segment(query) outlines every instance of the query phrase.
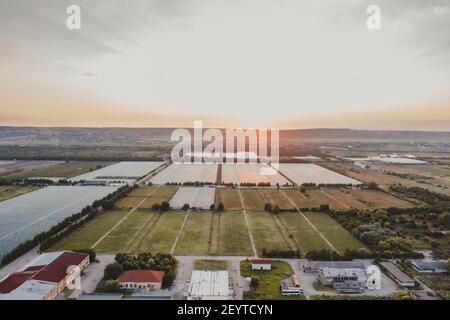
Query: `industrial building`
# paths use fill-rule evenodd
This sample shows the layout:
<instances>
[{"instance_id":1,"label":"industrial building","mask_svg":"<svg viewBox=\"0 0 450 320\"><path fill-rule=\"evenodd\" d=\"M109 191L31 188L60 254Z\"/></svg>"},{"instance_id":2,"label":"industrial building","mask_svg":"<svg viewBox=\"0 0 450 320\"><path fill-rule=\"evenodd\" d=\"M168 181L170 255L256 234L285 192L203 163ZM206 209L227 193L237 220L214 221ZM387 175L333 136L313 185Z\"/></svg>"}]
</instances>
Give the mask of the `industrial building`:
<instances>
[{"instance_id":1,"label":"industrial building","mask_svg":"<svg viewBox=\"0 0 450 320\"><path fill-rule=\"evenodd\" d=\"M229 287L229 278L228 271L212 271L194 270L191 275L191 279L188 290L188 300L232 300L232 291Z\"/></svg>"},{"instance_id":2,"label":"industrial building","mask_svg":"<svg viewBox=\"0 0 450 320\"><path fill-rule=\"evenodd\" d=\"M89 263L89 255L80 253L68 252L55 252L42 254L27 265L21 270L6 277L0 281L0 300L52 300L67 286L75 281L82 271Z\"/></svg>"},{"instance_id":3,"label":"industrial building","mask_svg":"<svg viewBox=\"0 0 450 320\"><path fill-rule=\"evenodd\" d=\"M353 293L362 292L367 286L367 280L366 269L356 268L330 268L326 267L324 268L320 268L318 272L318 278L320 282L324 285L333 286L338 292L347 293Z\"/></svg>"},{"instance_id":4,"label":"industrial building","mask_svg":"<svg viewBox=\"0 0 450 320\"><path fill-rule=\"evenodd\" d=\"M444 273L448 272L445 261L427 260L411 260L411 264L413 268L417 271L421 273Z\"/></svg>"},{"instance_id":5,"label":"industrial building","mask_svg":"<svg viewBox=\"0 0 450 320\"><path fill-rule=\"evenodd\" d=\"M415 285L415 281L405 273L398 268L397 266L390 262L380 262L381 266L388 271L391 276L392 276L397 283L404 287L411 287Z\"/></svg>"}]
</instances>

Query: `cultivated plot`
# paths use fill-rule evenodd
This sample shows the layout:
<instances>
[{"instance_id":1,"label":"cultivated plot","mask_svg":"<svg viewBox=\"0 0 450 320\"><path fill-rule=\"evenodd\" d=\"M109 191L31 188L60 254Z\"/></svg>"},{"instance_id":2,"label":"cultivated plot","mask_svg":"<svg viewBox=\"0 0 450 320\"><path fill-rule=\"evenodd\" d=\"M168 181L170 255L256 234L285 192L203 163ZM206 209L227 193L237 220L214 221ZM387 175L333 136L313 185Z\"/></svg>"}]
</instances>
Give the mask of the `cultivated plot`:
<instances>
[{"instance_id":1,"label":"cultivated plot","mask_svg":"<svg viewBox=\"0 0 450 320\"><path fill-rule=\"evenodd\" d=\"M172 198L169 203L171 208L178 210L182 208L186 204L188 204L190 208L205 209L210 209L211 205L213 205L215 200L215 188L207 187L180 187Z\"/></svg>"},{"instance_id":2,"label":"cultivated plot","mask_svg":"<svg viewBox=\"0 0 450 320\"><path fill-rule=\"evenodd\" d=\"M249 188L242 188L240 190L242 197L245 209L249 211L253 211L262 210L264 209L265 201L261 196L261 192L257 189Z\"/></svg>"},{"instance_id":3,"label":"cultivated plot","mask_svg":"<svg viewBox=\"0 0 450 320\"><path fill-rule=\"evenodd\" d=\"M178 188L179 187L171 186L161 186L151 194L151 196L146 199L143 197L141 198L146 200L141 204L139 208L146 209L150 209L153 205L157 204L161 204L163 202L169 202L170 200L176 192Z\"/></svg>"},{"instance_id":4,"label":"cultivated plot","mask_svg":"<svg viewBox=\"0 0 450 320\"><path fill-rule=\"evenodd\" d=\"M182 224L185 217L185 212L167 212L160 215L159 217L152 226L148 233L145 234L139 241L139 246L136 251L139 252L170 253L171 250Z\"/></svg>"},{"instance_id":5,"label":"cultivated plot","mask_svg":"<svg viewBox=\"0 0 450 320\"><path fill-rule=\"evenodd\" d=\"M122 210L118 210L114 211L108 211L95 217L95 218L59 241L48 250L49 251L76 250L90 248L95 243L115 225L128 214L128 211ZM120 243L117 244L117 247L109 248L111 250L99 251L98 248L103 246L104 242L101 242L98 247L94 248L99 252L116 252L115 249L120 247Z\"/></svg>"},{"instance_id":6,"label":"cultivated plot","mask_svg":"<svg viewBox=\"0 0 450 320\"><path fill-rule=\"evenodd\" d=\"M292 235L298 244L302 253L305 254L313 250L331 250L330 246L323 239L303 217L300 213L296 212L286 212L280 214L280 218L286 226L290 235Z\"/></svg>"},{"instance_id":7,"label":"cultivated plot","mask_svg":"<svg viewBox=\"0 0 450 320\"><path fill-rule=\"evenodd\" d=\"M44 169L46 167L51 167L63 163L60 161L0 161L0 176L10 175L9 177L14 179L25 178L33 176L34 172L40 172L40 169ZM55 177L59 177L59 175L54 175Z\"/></svg>"},{"instance_id":8,"label":"cultivated plot","mask_svg":"<svg viewBox=\"0 0 450 320\"><path fill-rule=\"evenodd\" d=\"M208 183L213 184L216 182L217 176L218 164L209 164L203 163L201 164L172 164L150 179L151 184L160 185L170 183L175 183L182 184L192 182Z\"/></svg>"},{"instance_id":9,"label":"cultivated plot","mask_svg":"<svg viewBox=\"0 0 450 320\"><path fill-rule=\"evenodd\" d=\"M259 255L263 254L263 250L267 251L275 250L286 251L290 249L288 244L284 238L279 227L275 222L274 218L271 213L266 212L262 211L263 212L252 212L248 213L248 218L253 238Z\"/></svg>"},{"instance_id":10,"label":"cultivated plot","mask_svg":"<svg viewBox=\"0 0 450 320\"><path fill-rule=\"evenodd\" d=\"M96 200L100 199L117 189L116 187L93 187L71 186L61 186L55 187L51 186L20 196L4 201L0 203L0 258L19 244L27 240L31 239L36 235L49 229L66 218L80 211L85 207L92 204Z\"/></svg>"},{"instance_id":11,"label":"cultivated plot","mask_svg":"<svg viewBox=\"0 0 450 320\"><path fill-rule=\"evenodd\" d=\"M242 209L242 204L240 200L239 191L240 190L229 188L218 188L217 191L217 195L216 200L217 204L221 202L224 206L225 210L233 211Z\"/></svg>"},{"instance_id":12,"label":"cultivated plot","mask_svg":"<svg viewBox=\"0 0 450 320\"><path fill-rule=\"evenodd\" d=\"M215 238L217 242L216 247L217 251L210 250L210 254L227 255L246 255L251 256L253 253L249 236L249 232L246 226L243 213L239 212L225 212L217 214L213 213L213 217L217 219L218 231L217 237L210 237L214 240Z\"/></svg>"},{"instance_id":13,"label":"cultivated plot","mask_svg":"<svg viewBox=\"0 0 450 320\"><path fill-rule=\"evenodd\" d=\"M195 213L190 213L179 239L179 240L175 249L175 254L190 254L194 255L201 254L207 254L209 250L211 233L212 216L211 212L193 212Z\"/></svg>"},{"instance_id":14,"label":"cultivated plot","mask_svg":"<svg viewBox=\"0 0 450 320\"><path fill-rule=\"evenodd\" d=\"M398 207L401 208L409 208L414 206L414 204L396 197L385 192L380 191L358 190L352 190L351 192L354 197L368 205L369 207L380 208Z\"/></svg>"},{"instance_id":15,"label":"cultivated plot","mask_svg":"<svg viewBox=\"0 0 450 320\"><path fill-rule=\"evenodd\" d=\"M269 184L273 186L277 184L282 185L289 184L291 183L270 166L258 163L256 164L222 164L222 182L225 184L258 184L260 183Z\"/></svg>"},{"instance_id":16,"label":"cultivated plot","mask_svg":"<svg viewBox=\"0 0 450 320\"><path fill-rule=\"evenodd\" d=\"M265 203L269 203L273 205L273 206L277 206L281 209L291 210L295 208L294 207L291 203L286 197L283 193L284 192L283 190L275 189L260 189L258 190L260 193L262 198L264 199Z\"/></svg>"},{"instance_id":17,"label":"cultivated plot","mask_svg":"<svg viewBox=\"0 0 450 320\"><path fill-rule=\"evenodd\" d=\"M318 212L307 212L303 214L310 221L339 252L343 254L346 249L357 250L361 248L365 248L365 246L355 238L346 230L340 225L336 221L326 214Z\"/></svg>"},{"instance_id":18,"label":"cultivated plot","mask_svg":"<svg viewBox=\"0 0 450 320\"><path fill-rule=\"evenodd\" d=\"M125 162L120 162L106 167L101 169L97 170L75 177L71 179L72 181L89 180L116 180L128 182L132 182L153 171L160 167L165 162L132 162L127 161Z\"/></svg>"},{"instance_id":19,"label":"cultivated plot","mask_svg":"<svg viewBox=\"0 0 450 320\"><path fill-rule=\"evenodd\" d=\"M280 164L280 172L281 172L298 185L301 185L306 183L325 184L348 184L357 185L362 184L358 181L343 175L314 164L296 163L287 163L285 164Z\"/></svg>"}]
</instances>

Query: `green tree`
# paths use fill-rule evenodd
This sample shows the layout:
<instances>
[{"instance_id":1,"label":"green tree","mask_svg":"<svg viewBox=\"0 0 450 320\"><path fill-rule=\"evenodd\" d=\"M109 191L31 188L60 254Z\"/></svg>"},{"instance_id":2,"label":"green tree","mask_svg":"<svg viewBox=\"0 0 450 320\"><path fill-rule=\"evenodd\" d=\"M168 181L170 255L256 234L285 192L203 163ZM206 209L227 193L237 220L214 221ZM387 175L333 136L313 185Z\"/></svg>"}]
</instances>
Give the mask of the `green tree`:
<instances>
[{"instance_id":1,"label":"green tree","mask_svg":"<svg viewBox=\"0 0 450 320\"><path fill-rule=\"evenodd\" d=\"M118 281L116 280L107 280L105 286L105 291L109 293L115 293L120 291L120 286Z\"/></svg>"},{"instance_id":2,"label":"green tree","mask_svg":"<svg viewBox=\"0 0 450 320\"><path fill-rule=\"evenodd\" d=\"M250 285L253 290L256 290L259 285L260 281L260 278L258 276L254 276L252 277L251 278Z\"/></svg>"},{"instance_id":3,"label":"green tree","mask_svg":"<svg viewBox=\"0 0 450 320\"><path fill-rule=\"evenodd\" d=\"M104 271L104 279L107 280L113 280L117 279L123 270L123 269L120 263L115 262L106 266L105 270Z\"/></svg>"}]
</instances>

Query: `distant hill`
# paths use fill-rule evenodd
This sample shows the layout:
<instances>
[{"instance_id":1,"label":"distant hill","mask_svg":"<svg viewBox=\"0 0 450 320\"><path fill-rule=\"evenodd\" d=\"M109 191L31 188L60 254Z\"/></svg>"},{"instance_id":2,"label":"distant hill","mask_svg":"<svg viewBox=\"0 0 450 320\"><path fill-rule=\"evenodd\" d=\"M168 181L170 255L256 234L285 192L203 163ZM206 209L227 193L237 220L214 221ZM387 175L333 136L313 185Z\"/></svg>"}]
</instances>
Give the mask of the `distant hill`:
<instances>
[{"instance_id":1,"label":"distant hill","mask_svg":"<svg viewBox=\"0 0 450 320\"><path fill-rule=\"evenodd\" d=\"M8 127L4 126L0 128L0 144L5 145L31 145L38 144L61 145L77 145L81 144L94 145L139 145L158 144L170 144L170 138L173 128L67 128L59 127L49 128L27 127ZM317 142L363 142L388 141L393 142L397 141L406 142L442 142L446 143L450 142L450 132L410 131L353 130L348 129L314 129L280 130L280 137L283 144L319 141Z\"/></svg>"}]
</instances>

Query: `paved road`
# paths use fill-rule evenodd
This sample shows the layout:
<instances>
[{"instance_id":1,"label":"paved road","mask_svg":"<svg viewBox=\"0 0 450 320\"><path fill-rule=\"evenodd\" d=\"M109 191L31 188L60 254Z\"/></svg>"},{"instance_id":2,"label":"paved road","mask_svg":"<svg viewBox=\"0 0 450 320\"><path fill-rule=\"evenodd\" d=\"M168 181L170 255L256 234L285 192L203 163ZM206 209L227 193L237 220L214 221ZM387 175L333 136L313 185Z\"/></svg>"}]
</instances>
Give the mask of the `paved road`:
<instances>
[{"instance_id":1,"label":"paved road","mask_svg":"<svg viewBox=\"0 0 450 320\"><path fill-rule=\"evenodd\" d=\"M79 297L81 293L85 293L90 294L94 292L98 284L102 279L104 274L104 270L106 266L114 261L115 255L113 254L98 254L97 257L98 262L94 262L89 265L83 272L81 280L81 289L76 289L71 293L70 298L75 298L75 299Z\"/></svg>"}]
</instances>

